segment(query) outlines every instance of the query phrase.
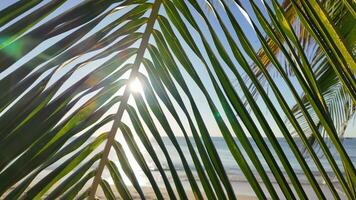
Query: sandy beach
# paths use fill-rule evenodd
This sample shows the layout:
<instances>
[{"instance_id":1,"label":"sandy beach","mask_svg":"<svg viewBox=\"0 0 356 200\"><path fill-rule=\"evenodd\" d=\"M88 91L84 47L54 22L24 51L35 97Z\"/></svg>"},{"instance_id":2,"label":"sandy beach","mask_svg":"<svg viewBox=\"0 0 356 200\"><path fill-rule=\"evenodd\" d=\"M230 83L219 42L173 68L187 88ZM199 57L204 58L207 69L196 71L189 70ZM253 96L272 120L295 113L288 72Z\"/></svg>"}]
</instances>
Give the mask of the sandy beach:
<instances>
[{"instance_id":1,"label":"sandy beach","mask_svg":"<svg viewBox=\"0 0 356 200\"><path fill-rule=\"evenodd\" d=\"M231 177L234 179L231 183L235 193L237 200L254 200L258 199L248 182L244 180L238 180L242 177ZM157 199L155 194L152 188L149 184L141 185L141 187L146 199L151 200ZM317 199L317 198L312 188L309 184L301 182L304 190L310 199ZM183 185L189 200L190 199L195 199L193 193L191 189L188 181L182 181ZM323 192L327 199L333 199L333 197L326 185L320 184L321 188ZM141 199L139 195L135 189L132 185L128 185L128 188L133 199ZM163 184L159 184L160 190L165 200L170 198ZM280 199L285 199L277 183L274 182L273 184ZM106 199L104 193L99 186L96 195L97 199ZM117 199L122 199L116 189L114 184L110 183L111 187ZM90 181L85 184L84 188L77 194L80 194L89 188L92 182ZM268 193L263 183L259 181L263 190L268 194ZM341 199L346 199L346 198L339 189ZM56 188L57 183L46 193L49 194L51 190ZM198 180L198 185L203 193L203 188ZM43 176L36 178L35 182L39 181ZM336 182L335 184L336 188L341 188ZM154 173L154 174L159 180L158 174ZM3 199L6 195L6 194L0 198ZM208 199L205 195L203 199ZM44 200L46 195L44 195L43 198ZM177 192L176 194L177 198L178 196ZM172 186L174 185L172 181Z\"/></svg>"},{"instance_id":2,"label":"sandy beach","mask_svg":"<svg viewBox=\"0 0 356 200\"><path fill-rule=\"evenodd\" d=\"M254 193L254 192L250 186L247 182L234 182L232 185L235 193L238 200L256 200L258 199ZM143 186L142 189L146 198L151 200L156 199L157 199L152 188L147 186ZM313 191L312 187L308 184L303 184L303 188L310 199L317 199L317 198ZM323 190L324 194L326 197L326 199L333 199L333 197L326 185L321 185L321 189ZM131 194L134 199L141 199L138 194L132 186L130 186L129 189ZM189 199L194 199L194 197L193 193L189 188L187 184L185 188L186 189L187 195ZM102 190L99 188L97 193L97 197L100 199L106 199ZM278 195L281 199L285 199L281 191L277 189L278 187L279 186L275 183L273 184L277 190ZM168 193L166 192L165 188L161 188L162 195L163 195L165 199L169 199ZM119 194L115 191L114 191L117 198L117 199L121 199ZM345 199L347 198L340 193L340 194L341 199ZM261 184L262 188L268 193L266 189L262 183Z\"/></svg>"},{"instance_id":3,"label":"sandy beach","mask_svg":"<svg viewBox=\"0 0 356 200\"><path fill-rule=\"evenodd\" d=\"M147 187L142 187L142 191L143 191L146 198L146 199L151 200L157 199L154 192L152 188L145 186ZM241 194L237 194L237 199L246 200L257 200L258 198L253 194L247 195ZM130 186L129 188L130 192L132 195L133 199L141 199L140 197L134 188L135 187ZM104 194L102 190L100 188L97 193L97 198L102 199L106 199ZM195 199L194 196L193 192L190 190L186 190L188 199ZM161 188L161 190L162 194L165 199L169 199L168 193L166 192L165 188ZM121 199L120 195L115 191L115 195L117 199ZM206 199L206 196L203 197Z\"/></svg>"}]
</instances>

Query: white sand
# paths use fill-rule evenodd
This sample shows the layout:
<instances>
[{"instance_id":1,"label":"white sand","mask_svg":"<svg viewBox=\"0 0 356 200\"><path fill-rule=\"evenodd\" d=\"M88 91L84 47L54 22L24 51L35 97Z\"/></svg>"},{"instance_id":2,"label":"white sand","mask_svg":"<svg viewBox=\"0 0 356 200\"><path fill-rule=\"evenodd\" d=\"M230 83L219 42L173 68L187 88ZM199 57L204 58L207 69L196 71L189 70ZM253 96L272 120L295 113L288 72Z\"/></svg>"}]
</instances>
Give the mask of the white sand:
<instances>
[{"instance_id":1,"label":"white sand","mask_svg":"<svg viewBox=\"0 0 356 200\"><path fill-rule=\"evenodd\" d=\"M233 182L232 185L238 200L256 200L258 199L250 186L247 182ZM156 199L156 197L152 188L147 186L146 187L142 187L144 194L147 199ZM313 191L312 187L308 184L303 184L303 187L305 191L309 198L310 199L317 199L317 198ZM324 194L326 197L326 199L334 199L326 185L321 185L321 189L323 190ZM128 188L134 199L140 199L139 195L138 194L133 187ZM189 199L194 199L194 198L193 194L189 187L184 188L186 189L187 195ZM282 193L278 188L279 188L278 184L272 184L274 185L277 191L277 193L280 198L281 199L285 199ZM97 196L100 199L105 199L105 197L101 189L98 189ZM165 199L169 199L168 193L166 192L165 188L161 188L161 191ZM346 197L341 194L340 195L341 199L346 199ZM119 194L115 192L115 196L116 195L118 199L120 199ZM263 184L261 184L262 188L267 192ZM203 191L202 188L201 191Z\"/></svg>"},{"instance_id":2,"label":"white sand","mask_svg":"<svg viewBox=\"0 0 356 200\"><path fill-rule=\"evenodd\" d=\"M238 200L253 200L258 199L255 194L253 190L249 184L241 175L234 175L230 176L230 180L235 193ZM148 182L141 187L146 199L157 199L153 190ZM303 177L300 177L301 183L306 193L310 199L317 199L312 187L305 181L303 181ZM189 199L194 199L193 191L192 192L188 181L184 177L180 177L182 181L185 190ZM160 178L157 171L153 175L158 178L156 180L160 188L161 192L165 199L169 199L168 194L162 182L160 182ZM323 192L327 199L334 199L327 186L322 184L321 183L321 188ZM130 192L134 199L141 199L133 186L128 186ZM280 199L285 199L282 192L281 192L277 183L273 183L273 184ZM98 199L106 199L103 192L99 186L96 195ZM89 180L80 193L84 191L91 186L93 180ZM113 190L117 199L121 199L119 194L116 190L114 185L112 185ZM265 192L265 194L269 194L268 193L263 183L259 180L262 188ZM38 182L42 178L44 177L44 174L37 178L34 182ZM341 199L346 199L345 195L341 192L340 194ZM197 182L200 187L201 192L203 192L203 188L198 180ZM339 185L335 182L335 187L341 190ZM58 183L52 187L50 191L54 189ZM4 198L7 195L3 195L0 199ZM174 183L171 183L171 184L174 189ZM172 180L170 176L168 176L169 180ZM319 178L318 182L322 181Z\"/></svg>"}]
</instances>

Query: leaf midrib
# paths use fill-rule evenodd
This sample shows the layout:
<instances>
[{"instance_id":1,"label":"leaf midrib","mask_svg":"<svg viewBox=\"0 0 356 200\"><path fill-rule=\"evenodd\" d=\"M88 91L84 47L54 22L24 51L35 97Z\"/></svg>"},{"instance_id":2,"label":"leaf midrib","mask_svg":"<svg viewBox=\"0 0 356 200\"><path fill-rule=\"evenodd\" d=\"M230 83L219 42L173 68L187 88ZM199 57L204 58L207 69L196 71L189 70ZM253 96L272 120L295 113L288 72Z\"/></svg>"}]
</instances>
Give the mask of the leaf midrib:
<instances>
[{"instance_id":1,"label":"leaf midrib","mask_svg":"<svg viewBox=\"0 0 356 200\"><path fill-rule=\"evenodd\" d=\"M101 180L101 176L104 168L107 163L110 150L113 144L118 127L124 112L126 109L129 97L130 97L131 93L127 86L124 91L123 96L118 109L112 126L105 146L103 152L98 168L91 187L90 191L89 200L94 200L95 194L98 186ZM129 77L129 82L135 79L139 72L139 68L144 56L145 51L148 45L149 39L153 30L153 27L158 16L160 5L161 7L161 0L156 0L153 4L151 13L148 19L145 31L142 37L142 39L133 65L132 70Z\"/></svg>"}]
</instances>

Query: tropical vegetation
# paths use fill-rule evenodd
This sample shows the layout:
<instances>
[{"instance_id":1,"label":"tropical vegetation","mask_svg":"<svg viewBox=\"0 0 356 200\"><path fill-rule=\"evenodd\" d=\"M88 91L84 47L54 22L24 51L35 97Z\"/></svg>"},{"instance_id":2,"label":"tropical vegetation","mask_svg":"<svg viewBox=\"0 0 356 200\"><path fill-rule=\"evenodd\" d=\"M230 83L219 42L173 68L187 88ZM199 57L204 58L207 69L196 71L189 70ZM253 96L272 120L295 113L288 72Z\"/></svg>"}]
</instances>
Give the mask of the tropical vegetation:
<instances>
[{"instance_id":1,"label":"tropical vegetation","mask_svg":"<svg viewBox=\"0 0 356 200\"><path fill-rule=\"evenodd\" d=\"M115 190L123 200L133 198L123 177L127 177L141 198L145 197L127 154L131 153L151 184L157 199L163 199L162 190L166 191L171 199L187 199L187 193L171 159L180 159L195 199L236 199L236 195L214 144L210 124L216 125L231 154L259 199L309 199L279 142L276 131L284 138L303 171L316 196L320 199L326 199L320 184L325 184L335 199L356 199L356 170L342 143L342 137L355 119L356 87L355 75L356 69L356 6L353 0L326 1L322 0L264 0L258 1L218 0L86 0L71 6L67 5L70 0L18 0L0 10L0 197L6 199L73 199L94 198L100 188L108 199L116 199ZM163 180L165 188L159 187L147 164L143 151L148 151ZM277 192L251 143L252 139L262 154L270 169L281 193ZM166 134L178 153L179 158L172 158L162 139ZM183 134L190 154L184 154L177 140L177 132ZM133 92L128 85L137 79L143 86L142 92ZM308 162L314 162L324 183L318 182ZM319 157L324 156L334 172L329 175ZM160 158L152 144L153 139L165 156ZM188 164L188 156L193 162L197 178ZM102 175L106 170L115 184L112 184ZM202 110L202 102L206 102L205 110L213 117L208 117ZM169 170L163 170L162 160L168 163ZM276 125L276 130L269 124L272 120ZM168 181L167 173L172 176L173 182ZM342 164L336 162L336 157L340 157ZM50 173L39 176L50 168ZM120 162L112 162L114 156Z\"/></svg>"}]
</instances>

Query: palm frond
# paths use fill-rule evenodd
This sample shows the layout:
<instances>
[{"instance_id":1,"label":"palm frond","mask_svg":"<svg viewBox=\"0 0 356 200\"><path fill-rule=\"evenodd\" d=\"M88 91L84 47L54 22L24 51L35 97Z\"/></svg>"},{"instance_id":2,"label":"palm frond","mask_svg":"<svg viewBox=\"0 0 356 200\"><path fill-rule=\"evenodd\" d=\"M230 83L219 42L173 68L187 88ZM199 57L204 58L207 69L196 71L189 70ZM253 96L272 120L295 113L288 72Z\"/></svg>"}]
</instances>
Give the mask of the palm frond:
<instances>
[{"instance_id":1,"label":"palm frond","mask_svg":"<svg viewBox=\"0 0 356 200\"><path fill-rule=\"evenodd\" d=\"M289 199L328 198L327 191L336 199L355 198L356 173L353 163L339 138L355 115L355 68L353 28L355 10L352 3L345 1L286 1L281 4L275 0L259 3L254 1L194 0L104 0L75 3L63 0L47 1L33 0L27 1L19 0L0 11L0 197L6 199L93 199L97 197L109 199L149 199L137 171L141 171L156 199L236 199L238 194L214 137L216 133L220 134L226 151L231 155L231 161L241 172L259 199ZM304 174L313 194L307 192L298 173ZM142 84L142 91L134 92L129 85L136 81ZM282 88L276 77L271 75L271 69L287 84ZM256 38L244 33L244 26L249 26ZM287 144L282 146L277 131ZM325 163L320 160L319 154L325 155ZM288 98L294 99L295 106L291 106ZM272 95L267 91L266 85L272 89ZM325 181L327 187L322 187L321 180ZM257 50L254 41L262 48ZM316 171L311 167L310 162L316 166ZM259 94L261 101L254 101ZM337 178L331 181L331 173ZM287 98L285 91L292 94ZM314 147L320 146L321 153Z\"/></svg>"}]
</instances>

